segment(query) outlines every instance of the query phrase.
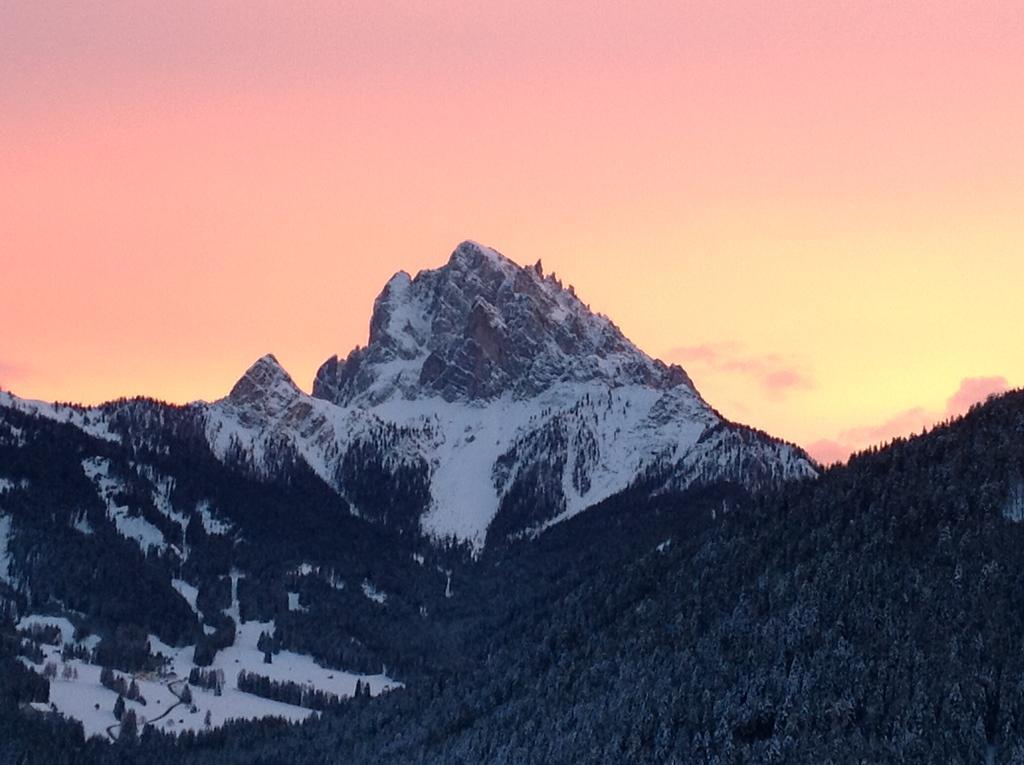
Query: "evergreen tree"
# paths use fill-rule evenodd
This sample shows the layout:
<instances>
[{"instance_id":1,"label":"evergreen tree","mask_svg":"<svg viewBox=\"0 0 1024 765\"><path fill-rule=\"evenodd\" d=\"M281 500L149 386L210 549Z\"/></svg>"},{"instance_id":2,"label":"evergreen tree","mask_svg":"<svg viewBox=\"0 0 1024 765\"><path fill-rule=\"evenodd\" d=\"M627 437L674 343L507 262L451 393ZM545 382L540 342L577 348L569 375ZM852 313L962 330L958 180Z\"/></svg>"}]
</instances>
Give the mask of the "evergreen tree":
<instances>
[{"instance_id":1,"label":"evergreen tree","mask_svg":"<svg viewBox=\"0 0 1024 765\"><path fill-rule=\"evenodd\" d=\"M118 742L131 743L137 739L138 735L138 722L134 710L129 709L124 711L118 733Z\"/></svg>"}]
</instances>

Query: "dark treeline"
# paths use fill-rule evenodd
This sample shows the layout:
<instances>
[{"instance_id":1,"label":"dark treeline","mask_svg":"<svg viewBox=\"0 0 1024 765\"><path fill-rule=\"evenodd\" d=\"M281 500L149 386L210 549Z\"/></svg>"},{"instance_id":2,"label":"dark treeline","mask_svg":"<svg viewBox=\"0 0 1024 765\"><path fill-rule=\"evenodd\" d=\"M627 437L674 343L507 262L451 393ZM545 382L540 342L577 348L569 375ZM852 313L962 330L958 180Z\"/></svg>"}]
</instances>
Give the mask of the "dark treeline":
<instances>
[{"instance_id":1,"label":"dark treeline","mask_svg":"<svg viewBox=\"0 0 1024 765\"><path fill-rule=\"evenodd\" d=\"M237 678L237 687L241 691L285 703L321 711L337 706L341 701L338 695L316 689L311 686L289 681L277 681L257 673L241 670Z\"/></svg>"},{"instance_id":2,"label":"dark treeline","mask_svg":"<svg viewBox=\"0 0 1024 765\"><path fill-rule=\"evenodd\" d=\"M223 670L205 670L194 666L189 675L189 683L192 685L214 691L217 695L221 695L224 685L224 674Z\"/></svg>"}]
</instances>

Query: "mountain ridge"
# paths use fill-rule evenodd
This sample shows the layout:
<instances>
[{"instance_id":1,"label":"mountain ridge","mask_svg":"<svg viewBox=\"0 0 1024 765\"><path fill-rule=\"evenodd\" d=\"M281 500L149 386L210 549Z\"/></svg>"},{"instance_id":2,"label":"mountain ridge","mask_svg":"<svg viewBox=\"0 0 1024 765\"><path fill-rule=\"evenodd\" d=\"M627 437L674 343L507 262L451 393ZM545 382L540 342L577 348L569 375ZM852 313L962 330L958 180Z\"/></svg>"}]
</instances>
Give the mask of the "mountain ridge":
<instances>
[{"instance_id":1,"label":"mountain ridge","mask_svg":"<svg viewBox=\"0 0 1024 765\"><path fill-rule=\"evenodd\" d=\"M627 339L609 318L594 312L540 264L523 267L490 248L468 240L456 247L444 265L411 276L401 270L389 280L374 303L367 346L357 347L342 361L333 356L318 370L311 395L301 390L272 353L252 363L223 399L189 404L214 454L223 461L240 462L257 475L270 476L299 460L351 506L352 512L438 540L457 539L477 548L532 536L616 494L642 484L651 494L729 482L750 492L817 475L817 465L798 447L729 421L704 400L683 368L652 358ZM22 402L28 408L110 437L108 405L78 410ZM140 422L131 436L144 441L152 436Z\"/></svg>"}]
</instances>

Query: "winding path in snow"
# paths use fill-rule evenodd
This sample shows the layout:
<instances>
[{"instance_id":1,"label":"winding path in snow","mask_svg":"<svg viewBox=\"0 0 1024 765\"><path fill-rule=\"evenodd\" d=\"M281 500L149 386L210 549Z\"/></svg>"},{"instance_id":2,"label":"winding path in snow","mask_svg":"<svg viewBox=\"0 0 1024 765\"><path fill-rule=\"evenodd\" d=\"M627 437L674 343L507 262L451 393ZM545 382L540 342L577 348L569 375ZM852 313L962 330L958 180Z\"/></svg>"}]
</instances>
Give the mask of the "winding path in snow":
<instances>
[{"instance_id":1,"label":"winding path in snow","mask_svg":"<svg viewBox=\"0 0 1024 765\"><path fill-rule=\"evenodd\" d=\"M179 706L185 703L182 698L180 693L174 689L174 684L186 682L179 678L168 682L165 686L175 699L176 701L165 710L158 716L146 721L146 725L152 724L164 718ZM118 722L111 725L106 728L107 735L114 741L118 739L113 735L113 730L120 727L122 723Z\"/></svg>"}]
</instances>

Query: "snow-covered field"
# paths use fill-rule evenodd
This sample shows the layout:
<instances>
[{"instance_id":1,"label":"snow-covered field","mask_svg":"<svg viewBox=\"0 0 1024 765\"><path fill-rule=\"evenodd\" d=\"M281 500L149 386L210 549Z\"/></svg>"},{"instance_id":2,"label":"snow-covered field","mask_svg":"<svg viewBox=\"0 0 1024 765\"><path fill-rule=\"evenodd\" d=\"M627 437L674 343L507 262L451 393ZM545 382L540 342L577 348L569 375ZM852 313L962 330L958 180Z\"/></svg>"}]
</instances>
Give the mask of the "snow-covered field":
<instances>
[{"instance_id":1,"label":"snow-covered field","mask_svg":"<svg viewBox=\"0 0 1024 765\"><path fill-rule=\"evenodd\" d=\"M182 684L176 676L163 677L139 675L134 677L146 705L125 699L126 709L134 710L139 722L155 720L152 724L168 732L205 729L206 713L210 714L211 727L217 727L232 719L253 719L273 716L295 721L303 719L314 712L310 710L239 692L229 680L220 697L200 688L191 688L195 713L189 706L181 704L171 688L181 692ZM117 736L118 723L112 711L118 694L100 684L101 668L75 659L66 663L75 669L77 676L70 679L64 679L59 647L46 646L44 650L46 661L57 663L57 675L50 683L50 701L61 714L81 721L86 736ZM160 719L155 719L172 707L172 711ZM44 704L36 704L36 708L50 708ZM39 672L43 668L30 665Z\"/></svg>"},{"instance_id":2,"label":"snow-covered field","mask_svg":"<svg viewBox=\"0 0 1024 765\"><path fill-rule=\"evenodd\" d=\"M146 705L125 699L126 709L134 710L140 722L154 725L167 732L205 729L208 714L210 727L217 727L232 719L279 717L292 721L302 720L315 712L305 708L275 701L241 691L237 687L238 673L243 670L279 681L294 682L342 697L354 696L357 680L369 687L371 695L376 695L402 685L383 674L362 675L321 667L311 656L285 651L273 655L271 664L264 664L264 654L256 647L261 634L274 632L274 622L240 622L237 598L227 612L237 623L235 644L217 653L212 665L203 669L224 671L224 686L220 695L200 687L191 687L192 705L180 704L178 698L193 667L194 646L179 648L169 646L150 635L150 653L163 654L168 662L162 674L116 675L136 680ZM85 734L116 737L118 724L112 711L118 694L100 684L101 667L78 660L61 661L61 646L45 645L43 664L35 665L24 659L27 666L42 674L48 662L56 665L56 677L50 680L50 700L58 712L82 722ZM74 644L74 627L66 618L32 615L19 620L18 628L53 625L60 629L62 643ZM191 586L179 580L174 585L193 604ZM83 644L94 648L97 638L91 636ZM237 595L236 576L232 584ZM160 718L172 706L174 711Z\"/></svg>"}]
</instances>

